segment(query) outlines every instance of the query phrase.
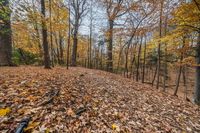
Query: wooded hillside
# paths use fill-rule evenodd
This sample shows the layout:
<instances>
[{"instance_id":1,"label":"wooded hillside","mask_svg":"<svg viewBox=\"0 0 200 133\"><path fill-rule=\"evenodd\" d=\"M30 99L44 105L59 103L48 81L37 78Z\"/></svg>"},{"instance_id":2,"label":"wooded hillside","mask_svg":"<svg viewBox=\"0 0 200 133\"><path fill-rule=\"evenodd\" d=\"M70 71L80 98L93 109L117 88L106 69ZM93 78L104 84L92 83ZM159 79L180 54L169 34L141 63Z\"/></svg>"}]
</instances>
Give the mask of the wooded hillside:
<instances>
[{"instance_id":1,"label":"wooded hillside","mask_svg":"<svg viewBox=\"0 0 200 133\"><path fill-rule=\"evenodd\" d=\"M44 128L45 132L84 132L121 132L154 132L158 131L165 132L199 132L199 127L200 121L198 120L200 100L200 0L0 0L0 96L4 97L0 101L0 131L7 132L16 130L16 133L20 133L25 130L29 132L42 130Z\"/></svg>"}]
</instances>

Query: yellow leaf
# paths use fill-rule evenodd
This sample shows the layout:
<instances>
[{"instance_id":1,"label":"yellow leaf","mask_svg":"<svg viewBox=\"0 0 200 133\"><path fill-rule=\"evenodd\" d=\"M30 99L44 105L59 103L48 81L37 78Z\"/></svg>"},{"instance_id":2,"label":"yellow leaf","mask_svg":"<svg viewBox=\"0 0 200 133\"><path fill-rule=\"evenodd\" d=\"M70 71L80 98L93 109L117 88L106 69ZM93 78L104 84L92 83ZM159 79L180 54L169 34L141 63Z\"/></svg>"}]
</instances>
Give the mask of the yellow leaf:
<instances>
[{"instance_id":1,"label":"yellow leaf","mask_svg":"<svg viewBox=\"0 0 200 133\"><path fill-rule=\"evenodd\" d=\"M117 124L113 124L112 127L112 129L117 131L118 133L120 130L119 126L115 125Z\"/></svg>"},{"instance_id":2,"label":"yellow leaf","mask_svg":"<svg viewBox=\"0 0 200 133\"><path fill-rule=\"evenodd\" d=\"M39 122L33 122L29 124L27 128L24 129L25 132L29 131L33 129L39 125L41 123Z\"/></svg>"},{"instance_id":3,"label":"yellow leaf","mask_svg":"<svg viewBox=\"0 0 200 133\"><path fill-rule=\"evenodd\" d=\"M4 109L0 109L0 116L4 116L10 113L11 109L10 108L6 108Z\"/></svg>"}]
</instances>

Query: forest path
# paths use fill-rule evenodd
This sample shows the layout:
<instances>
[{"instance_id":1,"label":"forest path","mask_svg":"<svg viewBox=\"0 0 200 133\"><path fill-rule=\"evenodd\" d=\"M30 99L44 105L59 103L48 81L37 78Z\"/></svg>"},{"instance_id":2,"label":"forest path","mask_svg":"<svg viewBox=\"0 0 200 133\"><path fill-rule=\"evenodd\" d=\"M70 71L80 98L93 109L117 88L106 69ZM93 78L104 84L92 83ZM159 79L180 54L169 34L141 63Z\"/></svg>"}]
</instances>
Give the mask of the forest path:
<instances>
[{"instance_id":1,"label":"forest path","mask_svg":"<svg viewBox=\"0 0 200 133\"><path fill-rule=\"evenodd\" d=\"M46 70L39 67L20 67L12 68L4 67L0 69L0 109L7 107L12 111L5 116L0 117L0 132L4 132L13 131L22 118L27 117L31 117L32 121L27 130L38 131L49 131L70 132L74 131L79 132L116 132L120 131L125 132L154 132L158 131L167 132L200 132L200 108L197 106L185 101L161 92L156 91L149 86L141 84L114 74L96 70L91 70L83 68L71 68L68 70L63 67L57 67L51 70ZM53 95L56 90L60 90L57 96Z\"/></svg>"}]
</instances>

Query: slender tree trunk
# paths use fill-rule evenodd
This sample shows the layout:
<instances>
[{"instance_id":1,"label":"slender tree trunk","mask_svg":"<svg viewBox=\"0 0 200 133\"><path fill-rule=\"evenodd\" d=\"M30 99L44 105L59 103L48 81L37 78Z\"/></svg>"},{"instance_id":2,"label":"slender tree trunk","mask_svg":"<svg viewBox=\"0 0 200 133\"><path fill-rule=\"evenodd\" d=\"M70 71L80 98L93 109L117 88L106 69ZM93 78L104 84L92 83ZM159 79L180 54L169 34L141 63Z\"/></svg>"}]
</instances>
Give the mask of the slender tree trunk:
<instances>
[{"instance_id":1,"label":"slender tree trunk","mask_svg":"<svg viewBox=\"0 0 200 133\"><path fill-rule=\"evenodd\" d=\"M93 11L92 4L91 4L90 11L90 28L89 26L90 30L89 41L89 60L88 63L89 61L88 65L89 63L89 68L92 68L91 59L92 61L92 43L93 29ZM91 1L91 3L94 3L92 1L92 0Z\"/></svg>"},{"instance_id":2,"label":"slender tree trunk","mask_svg":"<svg viewBox=\"0 0 200 133\"><path fill-rule=\"evenodd\" d=\"M147 42L146 37L145 35L145 39L144 50L144 59L143 64L142 77L142 82L143 84L145 79L145 75L146 61L146 40ZM148 74L147 75L148 77Z\"/></svg>"},{"instance_id":3,"label":"slender tree trunk","mask_svg":"<svg viewBox=\"0 0 200 133\"><path fill-rule=\"evenodd\" d=\"M129 73L128 66L128 61L129 49L129 45L125 50L125 65L124 72L124 76L128 78L128 71Z\"/></svg>"},{"instance_id":4,"label":"slender tree trunk","mask_svg":"<svg viewBox=\"0 0 200 133\"><path fill-rule=\"evenodd\" d=\"M137 59L137 68L136 72L137 70L136 75L136 80L138 83L139 79L139 72L140 62L140 58L142 45L143 38L141 38L141 43L140 41L139 47Z\"/></svg>"},{"instance_id":5,"label":"slender tree trunk","mask_svg":"<svg viewBox=\"0 0 200 133\"><path fill-rule=\"evenodd\" d=\"M181 74L182 70L182 66L179 67L178 77L176 82L176 86L175 90L174 95L177 96L177 94L179 86Z\"/></svg>"},{"instance_id":6,"label":"slender tree trunk","mask_svg":"<svg viewBox=\"0 0 200 133\"><path fill-rule=\"evenodd\" d=\"M70 46L71 32L71 25L70 21L71 13L70 14L71 11L70 4L67 6L69 6L68 10L69 14L68 23L69 24L68 27L68 38L67 51L67 69L69 69L69 60L70 50Z\"/></svg>"},{"instance_id":7,"label":"slender tree trunk","mask_svg":"<svg viewBox=\"0 0 200 133\"><path fill-rule=\"evenodd\" d=\"M152 86L154 86L154 84L156 77L158 66L157 64L156 67L155 71L153 75ZM153 73L153 68L152 71Z\"/></svg>"},{"instance_id":8,"label":"slender tree trunk","mask_svg":"<svg viewBox=\"0 0 200 133\"><path fill-rule=\"evenodd\" d=\"M181 75L183 68L182 64L180 64L178 75L176 83L176 87L175 90L174 95L177 96L177 94L180 82ZM183 58L183 54L185 53L181 52L181 57L180 62L182 63L184 56ZM183 41L183 49L185 46L185 39L186 39L184 36Z\"/></svg>"},{"instance_id":9,"label":"slender tree trunk","mask_svg":"<svg viewBox=\"0 0 200 133\"><path fill-rule=\"evenodd\" d=\"M54 66L54 57L53 53L54 55L53 48L54 50L53 45L53 41L52 30L53 32L52 25L52 0L49 0L49 4L50 12L49 10L50 20L50 24L49 22L50 26L50 40L51 54L51 64L53 68Z\"/></svg>"},{"instance_id":10,"label":"slender tree trunk","mask_svg":"<svg viewBox=\"0 0 200 133\"><path fill-rule=\"evenodd\" d=\"M187 90L188 92L187 86L186 73L186 67L187 69L186 65L185 68L184 66L182 70L183 76L183 81L185 89L185 99L188 100L187 95Z\"/></svg>"},{"instance_id":11,"label":"slender tree trunk","mask_svg":"<svg viewBox=\"0 0 200 133\"><path fill-rule=\"evenodd\" d=\"M108 41L107 56L107 70L110 72L114 71L113 70L113 59L112 55L113 43L113 33L114 21L113 20L109 20L109 30L108 35L109 33L108 37Z\"/></svg>"},{"instance_id":12,"label":"slender tree trunk","mask_svg":"<svg viewBox=\"0 0 200 133\"><path fill-rule=\"evenodd\" d=\"M160 75L161 61L161 44L159 41L158 48L158 62L157 66L158 64L157 73L157 83L156 88L159 89L160 81ZM163 7L163 0L161 0L161 4L160 15L160 22L159 26L160 26L159 28L160 32L159 30L160 38L162 37L162 21Z\"/></svg>"},{"instance_id":13,"label":"slender tree trunk","mask_svg":"<svg viewBox=\"0 0 200 133\"><path fill-rule=\"evenodd\" d=\"M166 84L168 72L167 65L167 45L165 42L165 46L164 59L164 75L163 88L164 93L166 90ZM165 37L167 33L168 22L167 24L168 18L168 16L166 16L165 23L165 28L164 33Z\"/></svg>"},{"instance_id":14,"label":"slender tree trunk","mask_svg":"<svg viewBox=\"0 0 200 133\"><path fill-rule=\"evenodd\" d=\"M196 76L195 85L195 89L194 98L194 102L199 105L200 103L200 30L198 33L198 37L196 49L196 65L197 63L196 70L196 75L195 78Z\"/></svg>"},{"instance_id":15,"label":"slender tree trunk","mask_svg":"<svg viewBox=\"0 0 200 133\"><path fill-rule=\"evenodd\" d=\"M44 56L44 62L45 68L50 69L51 67L50 63L49 50L47 37L47 33L46 20L45 21L46 14L45 9L46 11L45 6L45 0L41 0L41 9L43 17L42 24L42 30L43 42Z\"/></svg>"},{"instance_id":16,"label":"slender tree trunk","mask_svg":"<svg viewBox=\"0 0 200 133\"><path fill-rule=\"evenodd\" d=\"M56 51L57 55L56 53L57 59L57 63L60 64L60 56L59 45L59 41L56 33L55 35L55 39L56 47Z\"/></svg>"},{"instance_id":17,"label":"slender tree trunk","mask_svg":"<svg viewBox=\"0 0 200 133\"><path fill-rule=\"evenodd\" d=\"M73 43L72 56L72 64L70 65L75 66L76 66L77 54L77 50L78 38L77 40L78 31L79 30L75 29L73 37Z\"/></svg>"},{"instance_id":18,"label":"slender tree trunk","mask_svg":"<svg viewBox=\"0 0 200 133\"><path fill-rule=\"evenodd\" d=\"M3 23L4 24L0 26L0 54L0 66L9 66L13 65L12 62L12 38L11 25L10 18L11 12L9 11L10 12L5 12L5 17L0 19L2 19ZM6 0L2 2L3 6L5 6L5 8L9 8L9 2L10 1Z\"/></svg>"},{"instance_id":19,"label":"slender tree trunk","mask_svg":"<svg viewBox=\"0 0 200 133\"><path fill-rule=\"evenodd\" d=\"M63 57L64 52L63 54L63 41L62 43L63 39L60 32L59 33L59 41L60 55L60 64L61 66L64 62Z\"/></svg>"},{"instance_id":20,"label":"slender tree trunk","mask_svg":"<svg viewBox=\"0 0 200 133\"><path fill-rule=\"evenodd\" d=\"M122 38L120 37L119 43L120 47L120 51L118 57L117 69L117 73L119 73L119 68L121 65L120 66L121 57L123 49L122 44Z\"/></svg>"}]
</instances>

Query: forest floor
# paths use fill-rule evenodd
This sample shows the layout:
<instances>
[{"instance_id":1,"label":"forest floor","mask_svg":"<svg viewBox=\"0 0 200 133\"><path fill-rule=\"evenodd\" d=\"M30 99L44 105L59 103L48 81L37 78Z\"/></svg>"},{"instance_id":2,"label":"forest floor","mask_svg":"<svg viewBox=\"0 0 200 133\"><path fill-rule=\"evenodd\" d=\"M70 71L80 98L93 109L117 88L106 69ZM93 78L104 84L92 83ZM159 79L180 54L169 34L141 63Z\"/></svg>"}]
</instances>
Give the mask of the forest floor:
<instances>
[{"instance_id":1,"label":"forest floor","mask_svg":"<svg viewBox=\"0 0 200 133\"><path fill-rule=\"evenodd\" d=\"M24 118L31 117L31 120L25 132L51 132L55 131L59 132L81 132L86 133L91 132L95 133L106 132L124 132L128 133L139 132L137 133L144 132L148 133L153 132L196 132L200 132L200 107L184 100L156 90L147 85L144 85L122 77L122 76L96 70L92 70L81 68L71 68L68 70L63 67L57 67L51 70L46 70L40 67L14 67L10 68L6 67L2 67L0 70L0 132L11 132L15 131L20 122Z\"/></svg>"}]
</instances>

